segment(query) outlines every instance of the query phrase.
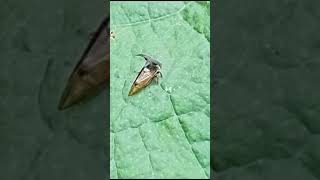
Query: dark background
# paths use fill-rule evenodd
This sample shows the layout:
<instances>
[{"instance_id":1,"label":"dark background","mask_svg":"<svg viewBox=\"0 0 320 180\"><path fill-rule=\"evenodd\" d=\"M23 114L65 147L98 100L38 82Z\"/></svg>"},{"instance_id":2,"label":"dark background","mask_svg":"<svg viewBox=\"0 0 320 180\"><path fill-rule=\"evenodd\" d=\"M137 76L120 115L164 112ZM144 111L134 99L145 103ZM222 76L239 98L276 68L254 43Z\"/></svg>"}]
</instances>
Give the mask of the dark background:
<instances>
[{"instance_id":1,"label":"dark background","mask_svg":"<svg viewBox=\"0 0 320 180\"><path fill-rule=\"evenodd\" d=\"M320 10L320 1L276 0L261 1L247 0L233 0L231 1L215 1L213 11L213 69L212 110L212 131L213 135L211 161L215 173L213 177L220 180L311 180L320 179L320 67Z\"/></svg>"},{"instance_id":2,"label":"dark background","mask_svg":"<svg viewBox=\"0 0 320 180\"><path fill-rule=\"evenodd\" d=\"M82 104L63 111L58 111L58 104L69 75L80 58L91 38L90 34L95 31L109 11L106 1L64 0L51 1L47 0L32 0L28 1L8 0L0 0L0 52L1 56L0 63L0 180L72 180L107 179L109 169L108 150L107 146L109 141L107 137L109 133L107 129L108 91L106 90L98 96Z\"/></svg>"},{"instance_id":3,"label":"dark background","mask_svg":"<svg viewBox=\"0 0 320 180\"><path fill-rule=\"evenodd\" d=\"M319 79L320 71L320 37L319 33L320 1L277 0L261 1L246 0L234 1L218 1L214 3L212 38L213 47L212 92L212 136L212 165L215 179L228 180L255 180L259 179L272 180L305 180L320 179L320 115ZM0 180L75 179L105 179L108 175L108 144L107 118L108 100L107 91L85 103L62 112L56 108L68 77L90 39L90 33L94 31L108 11L105 1L90 1L78 0L64 1L32 0L28 1L0 0L0 153Z\"/></svg>"}]
</instances>

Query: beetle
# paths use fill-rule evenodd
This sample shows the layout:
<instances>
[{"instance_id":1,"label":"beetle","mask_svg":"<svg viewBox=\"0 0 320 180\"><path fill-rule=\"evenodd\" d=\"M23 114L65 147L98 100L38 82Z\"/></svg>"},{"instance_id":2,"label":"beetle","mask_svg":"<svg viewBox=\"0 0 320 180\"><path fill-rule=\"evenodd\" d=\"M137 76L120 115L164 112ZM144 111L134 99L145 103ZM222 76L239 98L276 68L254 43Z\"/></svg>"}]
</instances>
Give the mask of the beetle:
<instances>
[{"instance_id":1,"label":"beetle","mask_svg":"<svg viewBox=\"0 0 320 180\"><path fill-rule=\"evenodd\" d=\"M158 80L161 75L162 78L161 67L162 69L162 64L158 61L147 55L143 54L138 54L135 56L140 56L144 58L146 62L142 69L141 70L132 84L131 88L129 92L128 96L131 96L135 94L141 90L146 87L155 79L158 85L159 81L160 80Z\"/></svg>"}]
</instances>

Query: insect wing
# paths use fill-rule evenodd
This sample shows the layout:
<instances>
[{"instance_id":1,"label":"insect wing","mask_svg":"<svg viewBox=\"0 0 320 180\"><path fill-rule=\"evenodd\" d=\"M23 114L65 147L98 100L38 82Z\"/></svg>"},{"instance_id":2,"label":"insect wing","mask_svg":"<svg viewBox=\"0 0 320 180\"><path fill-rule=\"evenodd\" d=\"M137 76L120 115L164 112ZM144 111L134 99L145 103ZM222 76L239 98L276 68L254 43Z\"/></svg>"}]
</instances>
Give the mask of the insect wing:
<instances>
[{"instance_id":1,"label":"insect wing","mask_svg":"<svg viewBox=\"0 0 320 180\"><path fill-rule=\"evenodd\" d=\"M130 97L145 87L149 85L155 76L156 72L156 70L151 70L145 67L144 66L140 72L132 85L129 94Z\"/></svg>"},{"instance_id":2,"label":"insect wing","mask_svg":"<svg viewBox=\"0 0 320 180\"><path fill-rule=\"evenodd\" d=\"M74 104L78 103L83 100L91 96L95 95L107 86L107 81L109 80L109 76L107 70L109 66L109 54L108 50L109 40L108 36L109 26L109 18L105 18L94 35L81 57L74 69L68 80L66 87L64 90L60 100L59 107L60 110L67 108Z\"/></svg>"}]
</instances>

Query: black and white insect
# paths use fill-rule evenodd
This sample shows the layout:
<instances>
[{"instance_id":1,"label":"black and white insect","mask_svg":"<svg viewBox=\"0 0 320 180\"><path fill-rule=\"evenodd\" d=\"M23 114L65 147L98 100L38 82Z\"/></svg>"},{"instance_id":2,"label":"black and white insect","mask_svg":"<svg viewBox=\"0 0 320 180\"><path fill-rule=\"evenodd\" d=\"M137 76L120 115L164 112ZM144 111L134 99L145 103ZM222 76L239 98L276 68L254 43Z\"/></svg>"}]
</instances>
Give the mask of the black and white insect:
<instances>
[{"instance_id":1,"label":"black and white insect","mask_svg":"<svg viewBox=\"0 0 320 180\"><path fill-rule=\"evenodd\" d=\"M140 56L144 58L146 62L144 66L139 73L133 83L129 92L128 96L131 96L135 94L147 86L155 79L158 84L160 75L162 78L161 67L162 69L162 64L158 61L147 55L142 54L138 54L135 56Z\"/></svg>"}]
</instances>

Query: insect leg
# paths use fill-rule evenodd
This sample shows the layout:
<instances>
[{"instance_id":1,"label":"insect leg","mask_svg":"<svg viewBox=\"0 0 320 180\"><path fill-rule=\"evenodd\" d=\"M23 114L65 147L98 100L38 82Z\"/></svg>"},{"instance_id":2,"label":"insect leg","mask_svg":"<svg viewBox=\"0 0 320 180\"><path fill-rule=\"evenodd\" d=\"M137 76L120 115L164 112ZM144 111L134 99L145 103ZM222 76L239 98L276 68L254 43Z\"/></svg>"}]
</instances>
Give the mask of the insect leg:
<instances>
[{"instance_id":1,"label":"insect leg","mask_svg":"<svg viewBox=\"0 0 320 180\"><path fill-rule=\"evenodd\" d=\"M159 83L159 79L156 75L155 79L157 86Z\"/></svg>"},{"instance_id":2,"label":"insect leg","mask_svg":"<svg viewBox=\"0 0 320 180\"><path fill-rule=\"evenodd\" d=\"M160 74L162 79L162 73L159 71L157 71L155 75L155 79L157 84L159 84L159 76Z\"/></svg>"},{"instance_id":3,"label":"insect leg","mask_svg":"<svg viewBox=\"0 0 320 180\"><path fill-rule=\"evenodd\" d=\"M163 76L161 72L162 71L158 71L156 74L157 77L160 75L162 79Z\"/></svg>"}]
</instances>

